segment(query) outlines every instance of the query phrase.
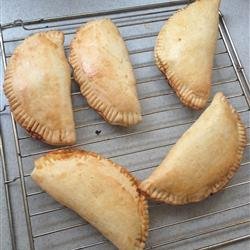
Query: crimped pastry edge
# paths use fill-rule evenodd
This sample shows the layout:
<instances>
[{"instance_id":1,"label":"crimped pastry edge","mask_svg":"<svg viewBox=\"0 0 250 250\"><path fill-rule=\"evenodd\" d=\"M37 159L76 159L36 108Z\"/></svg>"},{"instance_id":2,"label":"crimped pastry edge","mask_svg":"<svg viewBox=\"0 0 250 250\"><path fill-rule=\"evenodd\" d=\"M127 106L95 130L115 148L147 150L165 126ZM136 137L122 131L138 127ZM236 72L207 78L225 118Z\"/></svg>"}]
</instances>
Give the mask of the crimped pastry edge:
<instances>
[{"instance_id":1,"label":"crimped pastry edge","mask_svg":"<svg viewBox=\"0 0 250 250\"><path fill-rule=\"evenodd\" d=\"M181 82L171 70L167 63L167 62L162 63L159 58L157 50L158 50L158 47L155 51L155 58L156 64L158 67L163 73L167 79L170 85L175 91L177 95L183 104L189 107L197 110L205 107L209 96L205 97L206 96L200 96L194 93L194 91Z\"/></svg>"},{"instance_id":2,"label":"crimped pastry edge","mask_svg":"<svg viewBox=\"0 0 250 250\"><path fill-rule=\"evenodd\" d=\"M67 134L75 133L73 131L69 131L65 129L54 130L40 123L35 119L26 113L21 104L16 97L14 91L12 84L12 75L14 70L12 64L13 64L12 60L15 60L15 53L20 49L17 47L11 58L9 63L5 72L4 84L3 88L6 96L9 102L10 109L16 121L34 138L42 141L47 143L51 145L71 145L75 143L75 137L75 135L70 137L74 138L73 140L68 141L64 140L63 142L59 142L61 138L67 138ZM49 38L56 37L57 41L63 44L64 40L63 32L58 31L50 31L44 32L37 33L26 38L24 42L30 39L32 39L36 36L45 36Z\"/></svg>"},{"instance_id":3,"label":"crimped pastry edge","mask_svg":"<svg viewBox=\"0 0 250 250\"><path fill-rule=\"evenodd\" d=\"M141 227L140 234L137 238L136 236L134 248L136 250L143 250L148 236L149 220L148 208L148 204L144 194L140 192L139 185L137 180L127 169L112 161L96 153L83 150L75 149L69 149L65 150L63 149L50 152L36 160L35 162L43 160L45 161L45 163L53 161L67 159L73 157L77 157L81 158L90 156L98 159L99 160L105 160L111 163L111 166L118 170L120 174L124 175L128 180L130 182L131 186L135 187L135 193L139 195L137 199L135 196L135 202L138 199L138 207L139 213L141 217ZM31 174L31 178L32 176L35 170L35 168Z\"/></svg>"},{"instance_id":4,"label":"crimped pastry edge","mask_svg":"<svg viewBox=\"0 0 250 250\"><path fill-rule=\"evenodd\" d=\"M75 37L72 41L70 45L70 52L69 61L74 71L74 76L77 83L79 84L82 95L86 97L88 104L95 110L109 123L113 125L118 125L128 127L137 124L141 122L142 118L141 114L133 112L121 112L115 107L109 104L104 101L97 95L96 95L91 83L90 79L85 75L82 69L76 52L74 47L74 42L77 36L78 32L80 32L81 27L76 33Z\"/></svg>"},{"instance_id":5,"label":"crimped pastry edge","mask_svg":"<svg viewBox=\"0 0 250 250\"><path fill-rule=\"evenodd\" d=\"M167 203L173 205L181 205L198 202L206 198L210 195L215 193L222 189L231 179L240 166L240 164L244 151L247 142L246 131L244 125L241 120L239 115L233 107L227 100L223 93L219 92L215 96L214 98L219 98L220 101L228 105L237 123L238 137L238 143L239 143L237 152L237 156L228 173L224 178L217 183L210 187L205 194L191 197L177 196L171 193L169 193L163 190L158 189L156 185L146 180L140 184L139 188L146 194L146 196L154 200Z\"/></svg>"}]
</instances>

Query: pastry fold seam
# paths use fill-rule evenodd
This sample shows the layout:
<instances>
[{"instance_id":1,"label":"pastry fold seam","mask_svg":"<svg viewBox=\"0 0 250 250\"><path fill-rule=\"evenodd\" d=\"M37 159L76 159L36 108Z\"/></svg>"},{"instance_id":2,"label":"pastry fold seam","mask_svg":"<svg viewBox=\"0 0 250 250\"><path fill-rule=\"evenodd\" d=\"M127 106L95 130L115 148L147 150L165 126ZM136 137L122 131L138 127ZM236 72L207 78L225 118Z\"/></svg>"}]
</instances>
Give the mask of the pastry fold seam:
<instances>
[{"instance_id":1,"label":"pastry fold seam","mask_svg":"<svg viewBox=\"0 0 250 250\"><path fill-rule=\"evenodd\" d=\"M209 98L204 96L200 96L193 91L193 90L189 88L184 84L181 83L181 82L176 76L169 68L169 67L167 63L168 62L162 63L157 54L157 48L155 53L156 63L160 70L162 71L169 82L170 86L174 89L177 95L180 99L183 104L197 110L206 105L208 99Z\"/></svg>"}]
</instances>

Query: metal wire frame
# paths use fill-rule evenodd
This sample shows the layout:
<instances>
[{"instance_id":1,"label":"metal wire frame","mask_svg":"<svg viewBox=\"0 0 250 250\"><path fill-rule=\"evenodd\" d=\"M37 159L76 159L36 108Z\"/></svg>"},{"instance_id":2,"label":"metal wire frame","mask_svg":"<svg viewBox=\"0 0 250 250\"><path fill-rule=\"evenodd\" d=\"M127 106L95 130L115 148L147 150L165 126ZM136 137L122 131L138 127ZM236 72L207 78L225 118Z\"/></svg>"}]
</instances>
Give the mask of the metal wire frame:
<instances>
[{"instance_id":1,"label":"metal wire frame","mask_svg":"<svg viewBox=\"0 0 250 250\"><path fill-rule=\"evenodd\" d=\"M162 112L170 111L179 109L183 109L183 106L179 104L179 105L172 106L169 108L164 108L148 112L146 112L142 113L142 116L146 116L157 113ZM158 97L171 95L175 95L175 92L171 90L172 91L164 92L159 92L155 94L146 96L139 98L139 100L143 100ZM96 125L105 124L105 121L99 121L97 122L80 124L75 126L76 129L84 127L87 127ZM238 82L238 80L234 78L229 80L224 81L220 81L213 84L213 86L227 84L227 83ZM73 108L73 112L77 112L85 110L89 110L91 108L88 106L85 106L81 107ZM19 141L31 138L31 136L29 135L24 135L26 136L21 136L19 137ZM244 95L240 93L240 94L229 96L227 97L228 99L242 96Z\"/></svg>"},{"instance_id":2,"label":"metal wire frame","mask_svg":"<svg viewBox=\"0 0 250 250\"><path fill-rule=\"evenodd\" d=\"M42 211L33 213L30 214L31 217L39 216L45 214L50 213L61 210L66 209L67 209L66 207L62 206ZM245 182L235 184L225 187L225 189L232 188L232 187L244 185L249 184L249 181ZM146 170L150 168L154 168L158 166L160 164L156 164L150 167L144 168L143 169L141 168L140 170ZM241 164L241 167L243 167L250 164L250 162L246 162ZM156 206L158 207L159 205L163 205L162 203L158 203L155 205L148 206L151 208ZM132 173L136 171L140 171L139 170L138 170L131 171ZM43 192L38 193L40 194ZM36 196L36 193L35 194ZM248 203L247 204L248 206Z\"/></svg>"},{"instance_id":3,"label":"metal wire frame","mask_svg":"<svg viewBox=\"0 0 250 250\"><path fill-rule=\"evenodd\" d=\"M236 239L235 238L220 242L216 244L209 245L198 249L196 250L206 250L213 249L226 246L230 244L237 243L237 242L250 239L250 234L246 235L239 237Z\"/></svg>"},{"instance_id":4,"label":"metal wire frame","mask_svg":"<svg viewBox=\"0 0 250 250\"><path fill-rule=\"evenodd\" d=\"M125 17L114 17L112 18L113 22L115 22L118 27L124 27L131 26L131 20L135 25L142 24L140 18L138 18L138 14L134 14L132 15L128 15ZM92 19L84 19L84 21L71 23L69 24L49 25L47 25L44 27L41 28L48 29L60 27L66 27L70 26L75 25L77 26L82 25L90 21ZM156 14L158 15L159 14L169 12L174 12L178 10L179 9L173 9L169 10L166 10L154 12L146 13L143 14L144 18L144 22L142 23L149 23L149 22L150 21L145 21L149 18L152 19L151 15ZM164 21L169 16L163 15L159 15L158 17L150 22L150 23L154 22ZM27 28L23 22L24 21L20 20L21 26L22 24L23 29L28 30L35 30L38 28L32 29L34 28ZM126 20L119 20L122 19L128 19L128 17L130 22L129 22ZM65 46L65 50L69 49L69 47L67 46Z\"/></svg>"},{"instance_id":5,"label":"metal wire frame","mask_svg":"<svg viewBox=\"0 0 250 250\"><path fill-rule=\"evenodd\" d=\"M250 184L250 181L243 181L241 182L227 186L222 190L224 190L232 188L241 186ZM34 214L36 215L32 214L29 216L32 217L39 215L48 213L61 210L65 208L63 207L58 207L60 208L57 208L53 209L48 211L50 212L45 211L41 212L37 214L38 213ZM42 194L47 194L43 191L37 191L39 192L35 192L27 194L27 197L29 197ZM156 165L143 169L144 170L157 167L160 164ZM142 170L140 169L138 170L136 171L138 171ZM135 171L134 171L132 172L137 172ZM158 205L157 205L155 206L160 206ZM155 207L153 206L152 206L150 207ZM80 224L78 225L83 225L81 224Z\"/></svg>"},{"instance_id":6,"label":"metal wire frame","mask_svg":"<svg viewBox=\"0 0 250 250\"><path fill-rule=\"evenodd\" d=\"M6 166L6 162L4 149L3 144L2 136L0 136L0 155L2 167L3 174L3 178L4 180L8 180L8 176L7 169L2 166ZM10 195L8 183L4 182L4 186L6 199L6 203L7 209L8 211L12 211L12 207L10 199ZM13 218L11 212L8 212L8 217L10 228L10 234L13 235L14 235L14 229ZM12 238L11 236L11 242L13 249L16 249L16 243L13 236ZM1 123L0 125L0 132L1 130Z\"/></svg>"},{"instance_id":7,"label":"metal wire frame","mask_svg":"<svg viewBox=\"0 0 250 250\"><path fill-rule=\"evenodd\" d=\"M159 244L151 245L148 241L148 247L145 248L145 250L155 249L161 247L171 244L186 240L187 240L198 237L203 236L208 234L217 232L223 230L238 226L250 223L250 218L249 220L245 219L245 220L238 221L237 223L233 223L222 226L224 227L219 227L204 231L203 231L200 233L191 234L188 236L182 237L172 240L167 241ZM73 250L77 250L90 248L96 246L102 245L108 242L107 240L103 240L92 244L84 245L76 248L70 249ZM241 240L245 239L249 239L249 236L244 236L246 237L241 237L232 239L231 242L234 243ZM217 246L217 244L209 246L211 250L211 246L213 248ZM222 243L225 245L226 243L229 244L228 241L226 241Z\"/></svg>"},{"instance_id":8,"label":"metal wire frame","mask_svg":"<svg viewBox=\"0 0 250 250\"><path fill-rule=\"evenodd\" d=\"M197 216L187 219L175 222L170 224L166 224L152 228L149 229L149 231L154 231L174 226L192 221L204 218L225 212L243 207L250 206L250 201L246 203L242 204L223 209L212 212L207 213ZM71 229L88 225L88 223L86 222L81 222L83 223L78 223L74 225L68 226L61 228L56 229L42 233L37 234L32 237L37 238L56 233ZM224 188L224 190L249 184L250 182L250 181L246 181L239 183L233 184ZM149 210L155 207L163 206L166 204L159 203L158 204L149 206ZM53 212L58 211L63 209L67 209L64 207L59 207L61 208L53 209L53 211L49 211L49 212ZM42 212L44 213L40 213L37 215L45 214L48 212ZM35 215L31 215L32 218Z\"/></svg>"},{"instance_id":9,"label":"metal wire frame","mask_svg":"<svg viewBox=\"0 0 250 250\"><path fill-rule=\"evenodd\" d=\"M5 195L6 199L6 203L7 207L9 224L11 239L12 248L15 250L16 248L16 244L14 235L14 228L12 212L12 206L11 204L9 186L6 184L4 184ZM6 167L5 150L3 144L2 136L1 132L2 130L1 123L1 119L0 122L0 153L2 168L4 182L6 180L8 180L8 172ZM0 25L0 46L2 53L4 50L3 37L1 27ZM7 61L3 60L3 66L6 67L6 62ZM3 106L5 107L1 110L4 111L6 107L7 106ZM3 59L3 54L2 57Z\"/></svg>"},{"instance_id":10,"label":"metal wire frame","mask_svg":"<svg viewBox=\"0 0 250 250\"><path fill-rule=\"evenodd\" d=\"M15 140L15 144L17 156L18 166L21 183L22 197L25 210L25 215L28 233L29 235L29 241L31 249L35 249L34 247L34 243L32 235L32 230L31 223L29 215L29 209L28 202L26 198L26 189L24 177L22 162L20 155L20 146L18 142L17 143L18 138L16 124L12 112L11 115L11 121L13 129L13 132ZM4 69L5 70L6 69L7 63L5 55L5 50L2 32L1 28L0 30L0 40L1 44L2 58ZM12 227L11 231L12 245L13 249L16 249L16 245L12 243L15 241L15 237L14 233L12 236L13 231L14 231L13 227L13 223L12 212L8 210L10 224ZM5 172L7 172L6 165L7 164L3 165L3 168L5 168Z\"/></svg>"},{"instance_id":11,"label":"metal wire frame","mask_svg":"<svg viewBox=\"0 0 250 250\"><path fill-rule=\"evenodd\" d=\"M124 14L134 12L149 10L156 9L160 9L166 7L170 7L183 5L193 1L187 0L176 0L178 1L173 1L166 3L161 3L151 4L139 6L134 6L123 8L118 8L111 10L105 11L91 12L82 14L67 16L54 17L50 18L43 19L39 19L28 21L17 20L13 22L7 23L3 25L2 24L2 29L12 28L13 27L33 25L39 24L65 21L69 21L83 18L87 18L113 15L114 14Z\"/></svg>"},{"instance_id":12,"label":"metal wire frame","mask_svg":"<svg viewBox=\"0 0 250 250\"><path fill-rule=\"evenodd\" d=\"M113 136L111 137L102 138L87 142L79 143L69 146L64 146L60 148L63 149L69 149L77 147L84 146L95 143L111 140L117 139L139 134L151 132L168 128L181 126L190 124L196 121L197 117L196 119L192 119L187 121L173 124L169 125L165 125L160 127L153 127L149 129L140 131L130 132L125 134ZM27 154L20 154L21 159L22 158L26 158L32 156L43 154L54 151L58 150L56 149L50 149L48 150L43 150ZM155 147L151 148L148 148L144 150L132 151L134 152L121 154L110 157L111 158L113 158L123 156L130 154L144 151L154 149ZM158 110L157 114L158 113L165 111L181 109L184 107L182 106L177 106L175 107L170 109ZM239 113L249 112L249 108L245 108L247 109L240 110ZM167 144L165 144L160 147L165 147L173 144L171 143ZM239 95L235 95L232 97L240 97L243 95L241 94L237 94Z\"/></svg>"},{"instance_id":13,"label":"metal wire frame","mask_svg":"<svg viewBox=\"0 0 250 250\"><path fill-rule=\"evenodd\" d=\"M121 154L108 157L106 158L110 159L126 155L126 156L132 154L136 153L150 150L163 147L168 147L173 145L177 142L175 141L173 141L173 142L161 145L143 149L144 150L139 150L131 152L125 154ZM159 165L158 161L155 165L154 163L153 165L148 167L131 170L130 172L133 173L140 171L146 170L157 167ZM225 189L237 186L248 184L250 183L250 181L245 181L243 182L242 182L228 186L223 189ZM35 192L27 193L27 197L29 197L45 193L44 191L37 191ZM18 176L10 180L8 180L3 183L8 184L14 182L21 178ZM30 217L42 214L47 212L39 212L37 213L29 215L32 216ZM248 162L241 163L241 166L245 166L249 164L250 164L249 160ZM54 209L47 211L50 212L60 210L62 207ZM31 174L25 174L24 177L30 177ZM249 142L246 146L247 147L249 147L250 146Z\"/></svg>"},{"instance_id":14,"label":"metal wire frame","mask_svg":"<svg viewBox=\"0 0 250 250\"><path fill-rule=\"evenodd\" d=\"M27 198L33 195L26 193L25 178L30 175L24 174L22 162L22 158L31 156L30 154L22 156L20 148L19 141L28 138L22 138L18 137L16 125L11 113L11 119L12 123L18 162L19 175L11 180L8 179L7 168L4 155L4 148L2 144L2 137L0 141L1 145L1 151L4 179L8 213L10 225L12 243L13 249L16 249L15 242L15 238L12 213L8 184L20 179L20 181L24 206L30 246L31 249L35 249L34 239L40 237L53 233L60 232L84 225L82 224L74 225L37 235L32 235L31 218L40 214L38 213L30 214ZM10 42L19 41L23 39L15 39L3 41L3 37L2 30L8 28L21 26L27 30L35 30L36 29L26 27L30 25L64 21L65 20L76 20L80 18L93 17L123 13L128 13L143 10L156 9L160 9L164 7L175 6L181 4L185 4L189 1L174 1L171 3L155 4L151 5L121 9L106 12L92 13L68 17L63 17L47 19L42 19L24 22L20 20L17 22L6 24L0 27L0 43L4 68L6 67L7 59L4 44ZM218 70L224 68L233 67L237 77L238 78L227 81L230 82L237 81L240 85L244 95L241 94L232 96L231 98L244 96L248 104L248 108L239 112L245 112L249 111L249 89L247 84L248 82L243 68L240 62L231 38L222 15L221 14L219 29L221 34L221 38L224 43L232 64L222 66L217 68ZM213 232L235 226L249 223L249 220L239 221L239 222L206 231L201 233L183 237L174 241L169 241L162 243L161 246L173 243L179 241L196 237ZM150 229L151 231L166 227L217 214L249 205L249 203L247 203L198 216L182 221L171 224L161 226L157 228ZM147 37L156 36L158 32L153 32L140 35L136 35L125 37L125 41ZM217 245L233 243L244 239L248 239L250 235L247 235L226 241L203 249L209 249ZM175 106L177 107L159 110L144 114L144 116L149 114L184 108L181 106ZM139 81L138 84L164 79L161 75L154 78ZM246 181L225 187L228 188L236 187L249 184L250 181ZM149 62L133 66L139 68L153 66L153 62ZM153 49L152 47L139 50L134 50L131 54L147 52ZM102 241L91 245L79 247L74 249L82 249L97 245L103 244L107 241ZM174 93L172 91L165 93L159 93L152 96L147 96L143 98L150 98L162 95L169 95ZM185 125L191 123L195 120L193 120L183 124L174 124L170 127ZM52 209L45 212L53 212L65 208L63 207L54 209ZM93 124L86 124L78 125L77 128L93 125ZM161 145L153 148L165 147L174 144L174 142L167 145ZM87 107L75 109L76 112L89 108ZM148 248L151 249L159 247L160 245L155 245ZM5 105L0 112L4 111L8 105ZM217 85L227 83L226 82L218 82ZM120 154L112 157L118 157L126 154ZM248 165L250 162L246 162L241 165ZM141 169L131 171L133 172L141 170ZM154 13L165 12L160 10L160 11ZM124 23L119 26L126 26ZM78 93L73 93L73 95L80 94ZM117 19L122 19L122 17L118 17ZM128 15L123 17L125 18L129 16ZM46 25L44 28L49 28ZM97 143L95 142L87 142L90 143ZM44 153L45 151L39 152ZM68 34L73 34L69 32ZM148 131L143 131L144 133ZM110 139L115 139L115 137ZM108 140L107 138L103 140Z\"/></svg>"}]
</instances>

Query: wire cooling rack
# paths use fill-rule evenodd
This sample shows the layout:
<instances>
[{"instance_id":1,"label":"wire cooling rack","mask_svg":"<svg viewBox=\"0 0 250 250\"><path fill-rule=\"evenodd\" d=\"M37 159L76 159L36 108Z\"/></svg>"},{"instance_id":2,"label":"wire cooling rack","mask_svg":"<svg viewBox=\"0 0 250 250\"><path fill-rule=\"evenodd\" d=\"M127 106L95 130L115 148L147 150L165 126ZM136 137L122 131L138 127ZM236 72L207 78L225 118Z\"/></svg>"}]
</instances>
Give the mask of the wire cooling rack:
<instances>
[{"instance_id":1,"label":"wire cooling rack","mask_svg":"<svg viewBox=\"0 0 250 250\"><path fill-rule=\"evenodd\" d=\"M0 43L4 69L14 49L25 37L35 32L50 30L62 30L65 34L65 50L68 55L69 43L77 28L92 19L102 17L109 17L116 23L127 44L137 81L137 87L143 114L143 123L132 128L127 129L109 125L92 110L87 105L72 77L72 97L77 133L77 144L66 148L76 147L98 152L125 166L140 180L148 176L161 161L170 148L188 127L196 120L200 113L182 106L178 99L166 82L165 78L155 66L153 54L153 50L156 37L162 25L171 15L184 6L189 1L174 1L170 3L158 4L94 13L80 15L28 21L17 20L12 23L1 25L0 30ZM31 138L15 122L7 104L2 107L0 114L1 122L1 155L11 243L13 249L115 249L112 245L98 232L85 221L69 210L57 203L45 193L39 189L31 179L30 174L33 168L33 161L43 154L55 149ZM250 217L249 210L249 186L250 182L249 178L250 156L248 143L246 153L237 174L225 189L212 197L200 203L182 206L171 206L153 202L149 202L150 218L150 229L146 249L209 249L236 244L242 244L250 237L249 230ZM229 33L222 15L220 13L219 33L213 71L213 82L211 98L217 91L222 91L239 112L247 127L247 133L249 134L250 93L246 76L238 57Z\"/></svg>"}]
</instances>

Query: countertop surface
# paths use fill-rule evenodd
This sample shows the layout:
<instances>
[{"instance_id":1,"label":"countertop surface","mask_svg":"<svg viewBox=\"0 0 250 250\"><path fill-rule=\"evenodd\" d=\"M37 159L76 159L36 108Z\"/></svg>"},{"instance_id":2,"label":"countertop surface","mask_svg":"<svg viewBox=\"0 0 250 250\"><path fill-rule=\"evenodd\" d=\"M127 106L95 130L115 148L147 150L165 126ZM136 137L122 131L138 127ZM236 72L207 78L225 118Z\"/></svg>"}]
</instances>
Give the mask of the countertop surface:
<instances>
[{"instance_id":1,"label":"countertop surface","mask_svg":"<svg viewBox=\"0 0 250 250\"><path fill-rule=\"evenodd\" d=\"M104 0L100 1L96 0L76 0L72 1L68 0L63 1L59 0L50 1L50 0L37 1L27 0L8 0L10 1L1 0L1 4L0 8L1 12L1 24L13 21L17 19L21 19L25 20L49 17L65 15L69 15L94 11L105 10L121 7L160 2L166 2L164 1L142 0L127 1L113 0ZM222 0L221 8L220 9L224 16L236 48L249 80L250 77L250 68L249 64L250 52L250 0ZM1 240L0 249L7 250L11 249L11 246L10 242L6 207L2 181L1 182L1 197L0 201L1 205ZM246 249L247 244L246 240L244 243L236 244L234 248L227 248L230 249ZM1 181L2 179L2 172L0 171ZM23 235L18 235L19 240Z\"/></svg>"}]
</instances>

